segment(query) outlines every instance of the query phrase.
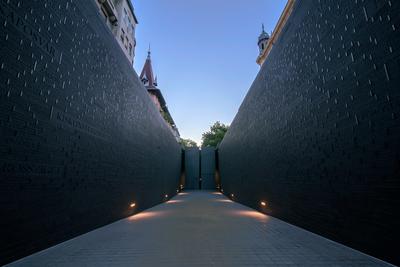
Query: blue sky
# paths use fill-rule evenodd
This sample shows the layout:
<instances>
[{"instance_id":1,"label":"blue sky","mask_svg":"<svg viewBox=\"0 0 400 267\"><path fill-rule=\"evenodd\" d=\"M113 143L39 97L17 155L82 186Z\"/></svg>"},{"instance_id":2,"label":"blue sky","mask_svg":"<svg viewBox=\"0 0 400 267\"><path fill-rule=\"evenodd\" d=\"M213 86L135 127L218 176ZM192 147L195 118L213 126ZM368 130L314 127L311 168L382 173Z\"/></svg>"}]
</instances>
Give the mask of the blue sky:
<instances>
[{"instance_id":1,"label":"blue sky","mask_svg":"<svg viewBox=\"0 0 400 267\"><path fill-rule=\"evenodd\" d=\"M132 0L139 22L136 33L137 44L134 68L139 75L146 57L149 43L151 43L153 70L158 77L158 85L162 92L172 116L183 138L189 138L195 140L200 146L202 133L208 130L215 121L220 121L226 124L230 124L236 114L239 107L259 69L255 61L258 54L257 39L261 31L261 24L264 23L266 31L271 32L274 28L287 0L145 0Z\"/></svg>"}]
</instances>

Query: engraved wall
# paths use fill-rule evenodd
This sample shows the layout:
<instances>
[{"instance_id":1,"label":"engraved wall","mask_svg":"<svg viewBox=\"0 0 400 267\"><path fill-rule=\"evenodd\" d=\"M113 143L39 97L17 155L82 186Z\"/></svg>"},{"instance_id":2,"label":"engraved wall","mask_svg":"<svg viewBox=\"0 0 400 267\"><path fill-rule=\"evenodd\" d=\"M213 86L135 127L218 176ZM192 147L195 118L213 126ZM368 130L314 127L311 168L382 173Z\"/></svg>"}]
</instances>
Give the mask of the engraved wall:
<instances>
[{"instance_id":1,"label":"engraved wall","mask_svg":"<svg viewBox=\"0 0 400 267\"><path fill-rule=\"evenodd\" d=\"M235 200L302 227L383 259L400 264L397 241L400 237L400 218L398 210L400 203L400 2L391 0L314 0L297 0L292 15L249 91L219 149L219 165L223 189L227 195L234 194ZM263 199L268 206L263 210L260 204Z\"/></svg>"},{"instance_id":2,"label":"engraved wall","mask_svg":"<svg viewBox=\"0 0 400 267\"><path fill-rule=\"evenodd\" d=\"M174 195L178 187L181 164L181 149L142 85L108 28L104 25L94 1L62 0L0 0L0 206L1 210L0 231L0 265L132 214L163 201L165 194ZM128 206L132 202L136 202L135 209Z\"/></svg>"}]
</instances>

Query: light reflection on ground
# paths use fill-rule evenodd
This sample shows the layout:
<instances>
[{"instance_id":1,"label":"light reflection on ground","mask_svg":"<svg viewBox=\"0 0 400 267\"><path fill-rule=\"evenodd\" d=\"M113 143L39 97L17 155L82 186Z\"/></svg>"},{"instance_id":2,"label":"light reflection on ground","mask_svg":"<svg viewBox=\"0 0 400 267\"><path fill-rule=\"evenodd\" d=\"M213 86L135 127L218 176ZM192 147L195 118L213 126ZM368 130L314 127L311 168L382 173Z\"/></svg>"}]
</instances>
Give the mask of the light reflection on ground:
<instances>
[{"instance_id":1,"label":"light reflection on ground","mask_svg":"<svg viewBox=\"0 0 400 267\"><path fill-rule=\"evenodd\" d=\"M174 200L170 200L165 203L169 204L180 203L185 202L183 200L179 200L173 199Z\"/></svg>"},{"instance_id":2,"label":"light reflection on ground","mask_svg":"<svg viewBox=\"0 0 400 267\"><path fill-rule=\"evenodd\" d=\"M214 201L219 202L232 203L234 202L228 199L215 199Z\"/></svg>"},{"instance_id":3,"label":"light reflection on ground","mask_svg":"<svg viewBox=\"0 0 400 267\"><path fill-rule=\"evenodd\" d=\"M153 219L161 217L166 215L168 213L164 211L145 211L140 213L139 213L135 215L128 217L128 220L131 221L136 221L149 219Z\"/></svg>"},{"instance_id":4,"label":"light reflection on ground","mask_svg":"<svg viewBox=\"0 0 400 267\"><path fill-rule=\"evenodd\" d=\"M232 211L232 214L238 216L251 218L259 220L266 221L268 220L269 216L259 212L250 210L238 210L236 211Z\"/></svg>"}]
</instances>

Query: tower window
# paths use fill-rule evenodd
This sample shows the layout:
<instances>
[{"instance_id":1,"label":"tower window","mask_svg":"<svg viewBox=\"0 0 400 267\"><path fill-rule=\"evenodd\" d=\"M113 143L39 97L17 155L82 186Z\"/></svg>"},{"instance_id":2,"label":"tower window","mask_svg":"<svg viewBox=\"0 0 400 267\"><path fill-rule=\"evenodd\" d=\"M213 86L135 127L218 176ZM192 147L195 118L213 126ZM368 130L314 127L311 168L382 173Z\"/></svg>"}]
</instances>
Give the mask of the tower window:
<instances>
[{"instance_id":1,"label":"tower window","mask_svg":"<svg viewBox=\"0 0 400 267\"><path fill-rule=\"evenodd\" d=\"M264 43L262 43L261 48L262 46L262 50L264 50Z\"/></svg>"}]
</instances>

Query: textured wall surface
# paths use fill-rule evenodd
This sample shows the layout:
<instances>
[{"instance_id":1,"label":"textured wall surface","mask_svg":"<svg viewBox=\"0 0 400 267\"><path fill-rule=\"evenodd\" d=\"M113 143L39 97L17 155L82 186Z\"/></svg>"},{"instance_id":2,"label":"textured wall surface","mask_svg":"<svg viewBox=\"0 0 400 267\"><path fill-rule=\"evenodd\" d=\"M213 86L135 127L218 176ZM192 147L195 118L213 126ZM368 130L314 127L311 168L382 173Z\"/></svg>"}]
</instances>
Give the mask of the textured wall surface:
<instances>
[{"instance_id":1,"label":"textured wall surface","mask_svg":"<svg viewBox=\"0 0 400 267\"><path fill-rule=\"evenodd\" d=\"M203 147L200 152L201 154L201 173L200 175L202 180L201 181L201 189L206 190L215 190L216 188L216 182L215 177L216 167L215 148L211 147Z\"/></svg>"},{"instance_id":2,"label":"textured wall surface","mask_svg":"<svg viewBox=\"0 0 400 267\"><path fill-rule=\"evenodd\" d=\"M102 21L94 1L60 0L40 0L12 1L0 0L0 210L0 264L31 253L162 202L165 194L174 195L178 187L181 164L181 149L147 94L114 38ZM136 201L136 207L132 209L129 204Z\"/></svg>"},{"instance_id":3,"label":"textured wall surface","mask_svg":"<svg viewBox=\"0 0 400 267\"><path fill-rule=\"evenodd\" d=\"M193 147L191 148L186 148L185 151L185 161L184 159L185 167L185 183L184 188L190 190L199 189L199 182L200 168L199 164L200 160L200 152L198 148L197 147Z\"/></svg>"},{"instance_id":4,"label":"textured wall surface","mask_svg":"<svg viewBox=\"0 0 400 267\"><path fill-rule=\"evenodd\" d=\"M260 200L268 202L265 212L380 258L400 264L398 248L400 218L399 214L400 198L400 2L391 0L360 1L336 0L322 1L298 0L292 15L249 91L219 149L219 157L222 185L225 193L235 195L235 200L260 210Z\"/></svg>"}]
</instances>

